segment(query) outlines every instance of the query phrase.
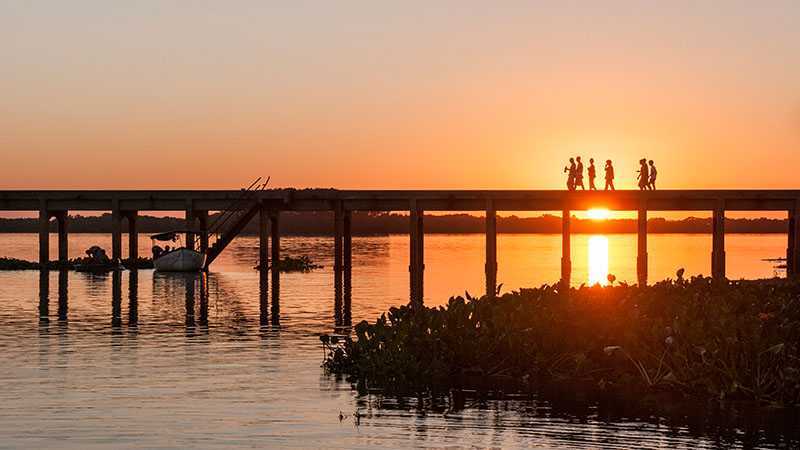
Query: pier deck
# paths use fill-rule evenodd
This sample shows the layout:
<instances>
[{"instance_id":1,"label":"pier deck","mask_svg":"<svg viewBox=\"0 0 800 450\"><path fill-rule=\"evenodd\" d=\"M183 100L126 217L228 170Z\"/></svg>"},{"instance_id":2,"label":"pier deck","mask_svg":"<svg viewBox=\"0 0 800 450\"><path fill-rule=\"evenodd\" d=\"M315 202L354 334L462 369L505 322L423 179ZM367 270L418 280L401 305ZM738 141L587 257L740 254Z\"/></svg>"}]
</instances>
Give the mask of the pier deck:
<instances>
[{"instance_id":1,"label":"pier deck","mask_svg":"<svg viewBox=\"0 0 800 450\"><path fill-rule=\"evenodd\" d=\"M187 228L203 236L209 211L260 208L261 259L267 258L268 238L272 240L272 259L280 257L279 215L283 211L334 211L334 267L339 287L342 271L350 271L350 211L409 211L410 268L411 299L421 299L424 267L424 211L480 211L486 213L486 279L487 295L494 295L496 280L496 214L500 211L562 211L562 279L569 280L571 274L569 217L571 212L599 208L615 211L638 211L638 232L637 275L640 283L647 283L647 211L711 211L713 215L712 276L725 278L724 225L725 211L786 211L789 219L787 246L787 271L790 276L799 274L800 243L797 238L800 228L800 190L670 190L648 191L628 190L606 191L522 190L391 190L275 189L254 192L244 201L237 202L243 191L233 190L25 191L0 191L0 211L39 211L40 261L49 259L48 221L55 216L59 226L59 259L67 259L68 211L110 211L114 219L112 257L121 257L122 219L129 221L130 257L137 257L136 219L139 211L185 211Z\"/></svg>"}]
</instances>

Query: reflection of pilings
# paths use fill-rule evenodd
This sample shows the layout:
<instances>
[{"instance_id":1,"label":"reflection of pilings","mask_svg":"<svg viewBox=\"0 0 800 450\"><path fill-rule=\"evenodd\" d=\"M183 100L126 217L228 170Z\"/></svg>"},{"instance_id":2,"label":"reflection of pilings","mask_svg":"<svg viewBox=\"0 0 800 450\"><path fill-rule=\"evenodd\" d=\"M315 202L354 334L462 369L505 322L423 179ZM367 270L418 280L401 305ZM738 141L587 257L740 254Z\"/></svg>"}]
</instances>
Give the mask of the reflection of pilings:
<instances>
[{"instance_id":1,"label":"reflection of pilings","mask_svg":"<svg viewBox=\"0 0 800 450\"><path fill-rule=\"evenodd\" d=\"M269 325L269 296L268 271L265 266L261 266L259 273L259 289L260 287L259 303L260 309L259 322L261 326Z\"/></svg>"},{"instance_id":2,"label":"reflection of pilings","mask_svg":"<svg viewBox=\"0 0 800 450\"><path fill-rule=\"evenodd\" d=\"M486 236L486 259L485 264L486 286L486 295L489 297L495 297L497 289L496 287L497 281L497 242L496 219L496 212L491 198L486 199L486 227L485 232Z\"/></svg>"},{"instance_id":3,"label":"reflection of pilings","mask_svg":"<svg viewBox=\"0 0 800 450\"><path fill-rule=\"evenodd\" d=\"M208 303L209 297L208 280L208 276L207 272L200 272L200 298L199 319L199 323L201 327L208 328Z\"/></svg>"},{"instance_id":4,"label":"reflection of pilings","mask_svg":"<svg viewBox=\"0 0 800 450\"><path fill-rule=\"evenodd\" d=\"M712 233L712 263L711 267L712 273L712 277L722 279L726 277L725 258L725 247L724 243L725 233L725 203L724 199L719 199L717 207L714 209L712 219L713 226Z\"/></svg>"},{"instance_id":5,"label":"reflection of pilings","mask_svg":"<svg viewBox=\"0 0 800 450\"><path fill-rule=\"evenodd\" d=\"M68 283L69 271L65 270L59 271L58 284L58 319L60 324L66 324L68 319Z\"/></svg>"},{"instance_id":6,"label":"reflection of pilings","mask_svg":"<svg viewBox=\"0 0 800 450\"><path fill-rule=\"evenodd\" d=\"M638 213L638 218L637 227L638 231L637 242L637 280L640 285L646 285L648 274L647 232L647 203L643 193L643 196L640 202Z\"/></svg>"},{"instance_id":7,"label":"reflection of pilings","mask_svg":"<svg viewBox=\"0 0 800 450\"><path fill-rule=\"evenodd\" d=\"M186 317L185 322L187 329L196 327L195 314L195 281L193 277L188 276L184 278L185 284L185 301Z\"/></svg>"},{"instance_id":8,"label":"reflection of pilings","mask_svg":"<svg viewBox=\"0 0 800 450\"><path fill-rule=\"evenodd\" d=\"M344 218L343 216L342 203L337 201L334 208L334 261L333 265L334 277L335 307L336 324L340 325L341 319L340 314L340 310L342 294L342 272L343 250Z\"/></svg>"},{"instance_id":9,"label":"reflection of pilings","mask_svg":"<svg viewBox=\"0 0 800 450\"><path fill-rule=\"evenodd\" d=\"M351 211L345 211L343 221L343 281L344 287L343 324L345 326L350 326L351 322L351 315L350 311L351 307L352 287L351 281L352 277L352 244L351 221Z\"/></svg>"},{"instance_id":10,"label":"reflection of pilings","mask_svg":"<svg viewBox=\"0 0 800 450\"><path fill-rule=\"evenodd\" d=\"M280 272L277 262L280 261L280 244L279 221L279 211L272 211L270 217L271 247L271 255L272 263L271 274L272 278L271 283L271 298L272 302L271 321L272 325L279 325L280 319L280 309L279 305L280 289Z\"/></svg>"},{"instance_id":11,"label":"reflection of pilings","mask_svg":"<svg viewBox=\"0 0 800 450\"><path fill-rule=\"evenodd\" d=\"M280 272L276 269L271 270L271 312L270 323L273 325L280 325Z\"/></svg>"},{"instance_id":12,"label":"reflection of pilings","mask_svg":"<svg viewBox=\"0 0 800 450\"><path fill-rule=\"evenodd\" d=\"M129 271L129 316L128 325L131 327L138 327L138 270L133 269Z\"/></svg>"},{"instance_id":13,"label":"reflection of pilings","mask_svg":"<svg viewBox=\"0 0 800 450\"><path fill-rule=\"evenodd\" d=\"M122 322L121 315L122 285L121 287L121 271L112 271L112 324L111 322L112 329L112 333L118 332Z\"/></svg>"},{"instance_id":14,"label":"reflection of pilings","mask_svg":"<svg viewBox=\"0 0 800 450\"><path fill-rule=\"evenodd\" d=\"M566 202L562 214L562 247L561 270L561 281L565 283L569 284L571 277L571 246L570 241L571 237L570 222L570 210L568 205Z\"/></svg>"},{"instance_id":15,"label":"reflection of pilings","mask_svg":"<svg viewBox=\"0 0 800 450\"><path fill-rule=\"evenodd\" d=\"M39 275L39 310L40 322L49 322L49 270L40 270Z\"/></svg>"}]
</instances>

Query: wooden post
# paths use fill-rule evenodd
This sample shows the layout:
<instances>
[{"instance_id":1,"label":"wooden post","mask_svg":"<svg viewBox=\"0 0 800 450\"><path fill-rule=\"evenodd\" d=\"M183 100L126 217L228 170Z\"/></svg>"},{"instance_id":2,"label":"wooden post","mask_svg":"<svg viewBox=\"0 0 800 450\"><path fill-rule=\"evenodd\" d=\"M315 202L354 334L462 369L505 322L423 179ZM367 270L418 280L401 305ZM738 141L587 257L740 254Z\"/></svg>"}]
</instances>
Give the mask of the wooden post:
<instances>
[{"instance_id":1,"label":"wooden post","mask_svg":"<svg viewBox=\"0 0 800 450\"><path fill-rule=\"evenodd\" d=\"M725 203L724 199L719 199L717 206L714 210L712 222L713 226L712 235L712 277L724 280L726 271L725 268L725 247L724 243L725 233Z\"/></svg>"},{"instance_id":2,"label":"wooden post","mask_svg":"<svg viewBox=\"0 0 800 450\"><path fill-rule=\"evenodd\" d=\"M791 275L795 276L800 274L800 198L796 202L794 213L794 220L790 220L790 234L792 242L791 249L793 265Z\"/></svg>"},{"instance_id":3,"label":"wooden post","mask_svg":"<svg viewBox=\"0 0 800 450\"><path fill-rule=\"evenodd\" d=\"M208 210L200 211L196 213L199 221L200 245L200 251L203 253L207 253L209 245L208 226Z\"/></svg>"},{"instance_id":4,"label":"wooden post","mask_svg":"<svg viewBox=\"0 0 800 450\"><path fill-rule=\"evenodd\" d=\"M788 238L786 258L787 268L787 277L796 274L795 248L797 236L796 233L796 219L797 219L795 210L788 210Z\"/></svg>"},{"instance_id":5,"label":"wooden post","mask_svg":"<svg viewBox=\"0 0 800 450\"><path fill-rule=\"evenodd\" d=\"M192 201L187 199L186 203L185 220L185 226L186 230L194 231L196 226L196 215L194 210ZM187 231L186 236L185 248L191 250L195 250L194 240L195 242L195 234Z\"/></svg>"},{"instance_id":6,"label":"wooden post","mask_svg":"<svg viewBox=\"0 0 800 450\"><path fill-rule=\"evenodd\" d=\"M39 218L38 222L39 228L39 262L42 264L49 262L49 224L50 214L47 209L46 200L40 198Z\"/></svg>"},{"instance_id":7,"label":"wooden post","mask_svg":"<svg viewBox=\"0 0 800 450\"><path fill-rule=\"evenodd\" d=\"M278 263L280 260L280 245L279 222L279 211L272 211L270 215L271 248L271 254L273 277L278 271Z\"/></svg>"},{"instance_id":8,"label":"wooden post","mask_svg":"<svg viewBox=\"0 0 800 450\"><path fill-rule=\"evenodd\" d=\"M637 277L639 285L643 286L647 284L648 270L647 234L647 203L643 193L638 212L638 228L637 251Z\"/></svg>"},{"instance_id":9,"label":"wooden post","mask_svg":"<svg viewBox=\"0 0 800 450\"><path fill-rule=\"evenodd\" d=\"M269 264L269 238L270 218L269 211L263 207L259 211L259 267L261 271L266 271Z\"/></svg>"},{"instance_id":10,"label":"wooden post","mask_svg":"<svg viewBox=\"0 0 800 450\"><path fill-rule=\"evenodd\" d=\"M58 257L59 261L68 261L68 236L67 219L68 215L67 211L59 211L54 214L57 220L58 228Z\"/></svg>"},{"instance_id":11,"label":"wooden post","mask_svg":"<svg viewBox=\"0 0 800 450\"><path fill-rule=\"evenodd\" d=\"M352 246L351 223L351 211L344 211L342 224L343 232L343 275L346 292L349 288L350 280L352 272Z\"/></svg>"},{"instance_id":12,"label":"wooden post","mask_svg":"<svg viewBox=\"0 0 800 450\"><path fill-rule=\"evenodd\" d=\"M335 286L337 289L341 289L342 264L343 260L343 245L344 221L342 205L341 201L336 201L334 208L334 264Z\"/></svg>"},{"instance_id":13,"label":"wooden post","mask_svg":"<svg viewBox=\"0 0 800 450\"><path fill-rule=\"evenodd\" d=\"M562 213L562 247L561 270L561 281L567 284L570 284L571 274L571 245L570 240L571 236L570 223L570 212L569 205L565 203Z\"/></svg>"},{"instance_id":14,"label":"wooden post","mask_svg":"<svg viewBox=\"0 0 800 450\"><path fill-rule=\"evenodd\" d=\"M412 198L410 204L410 261L409 265L410 279L410 298L412 302L423 302L423 295L421 291L423 272L422 267L423 261L423 255L422 253L424 245L422 241L423 230L421 217L422 213L418 208L417 204L417 200Z\"/></svg>"},{"instance_id":15,"label":"wooden post","mask_svg":"<svg viewBox=\"0 0 800 450\"><path fill-rule=\"evenodd\" d=\"M133 260L134 259L138 258L138 210L127 211L126 216L128 221L129 253L129 258Z\"/></svg>"},{"instance_id":16,"label":"wooden post","mask_svg":"<svg viewBox=\"0 0 800 450\"><path fill-rule=\"evenodd\" d=\"M112 259L122 258L122 243L121 231L122 213L119 208L119 199L113 199L112 202Z\"/></svg>"},{"instance_id":17,"label":"wooden post","mask_svg":"<svg viewBox=\"0 0 800 450\"><path fill-rule=\"evenodd\" d=\"M486 236L486 260L485 264L486 284L486 293L487 297L495 297L497 289L496 287L497 281L497 242L496 219L496 211L495 211L492 198L486 199L486 227L485 232Z\"/></svg>"}]
</instances>

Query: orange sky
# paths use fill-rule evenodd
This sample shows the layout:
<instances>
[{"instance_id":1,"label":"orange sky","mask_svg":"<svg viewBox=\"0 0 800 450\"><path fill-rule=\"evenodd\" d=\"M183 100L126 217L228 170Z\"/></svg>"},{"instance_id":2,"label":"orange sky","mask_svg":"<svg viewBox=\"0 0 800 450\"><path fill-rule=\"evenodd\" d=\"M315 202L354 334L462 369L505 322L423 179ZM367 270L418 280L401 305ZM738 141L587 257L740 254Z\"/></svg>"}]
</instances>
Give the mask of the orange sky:
<instances>
[{"instance_id":1,"label":"orange sky","mask_svg":"<svg viewBox=\"0 0 800 450\"><path fill-rule=\"evenodd\" d=\"M327 1L137 2L80 1L76 2L3 2L0 6L0 152L0 189L58 189L239 188L259 176L272 176L271 187L333 187L347 189L562 189L566 180L562 170L569 155L615 160L618 188L635 188L637 160L643 156L657 161L660 188L799 188L800 148L800 1L638 2L633 1L551 2Z\"/></svg>"}]
</instances>

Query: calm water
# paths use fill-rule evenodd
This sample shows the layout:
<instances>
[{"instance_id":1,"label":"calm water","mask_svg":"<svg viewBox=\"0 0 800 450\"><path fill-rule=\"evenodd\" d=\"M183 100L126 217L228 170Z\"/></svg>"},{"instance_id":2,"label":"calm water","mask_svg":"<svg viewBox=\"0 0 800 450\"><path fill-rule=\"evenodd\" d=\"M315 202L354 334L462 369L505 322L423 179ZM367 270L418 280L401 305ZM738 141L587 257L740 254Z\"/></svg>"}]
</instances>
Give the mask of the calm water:
<instances>
[{"instance_id":1,"label":"calm water","mask_svg":"<svg viewBox=\"0 0 800 450\"><path fill-rule=\"evenodd\" d=\"M285 255L308 255L326 268L309 273L281 274L279 296L271 290L273 282L252 269L257 260L258 239L240 237L221 255L208 275L166 275L147 270L110 275L25 271L0 273L0 447L222 447L320 447L343 448L400 447L669 448L798 448L797 412L704 402L690 405L587 397L571 392L542 392L532 397L500 400L468 399L465 408L447 415L419 407L417 399L388 399L377 395L359 396L348 382L326 375L320 367L323 354L317 335L363 319L372 320L390 307L408 302L408 236L353 238L353 291L351 309L334 301L332 262L333 241L329 238L289 237L282 240ZM425 241L425 297L428 305L443 304L450 295L483 292L483 235L428 235ZM560 235L502 235L498 237L499 282L507 289L552 283L559 277ZM573 280L577 285L608 270L622 280L635 280L636 235L577 236L573 240ZM707 235L655 235L649 237L651 281L672 276L677 268L685 266L687 274L709 273L711 238ZM733 278L773 277L773 265L760 259L786 255L784 235L735 235L727 237L728 274ZM38 253L36 235L0 235L0 255L35 260ZM111 248L109 235L70 235L70 257L78 256L92 244ZM142 235L140 254L149 254L150 240ZM357 410L365 415L356 427L351 414Z\"/></svg>"}]
</instances>

